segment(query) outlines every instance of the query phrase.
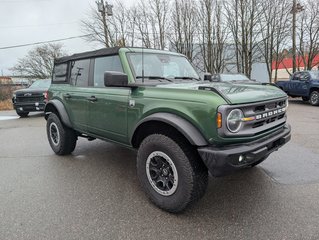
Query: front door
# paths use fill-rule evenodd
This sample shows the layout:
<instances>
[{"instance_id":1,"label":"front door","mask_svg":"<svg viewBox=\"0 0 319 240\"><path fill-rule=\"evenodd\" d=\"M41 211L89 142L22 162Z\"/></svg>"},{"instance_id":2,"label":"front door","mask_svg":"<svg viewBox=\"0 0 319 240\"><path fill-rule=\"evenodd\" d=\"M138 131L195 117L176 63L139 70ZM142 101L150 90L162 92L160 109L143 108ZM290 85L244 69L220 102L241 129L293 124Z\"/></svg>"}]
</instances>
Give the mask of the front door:
<instances>
[{"instance_id":1,"label":"front door","mask_svg":"<svg viewBox=\"0 0 319 240\"><path fill-rule=\"evenodd\" d=\"M93 70L94 68L93 81L91 84L90 93L91 100L88 105L89 113L88 122L88 132L105 139L108 139L126 144L128 143L127 134L127 115L128 101L131 90L130 88L120 87L104 87L104 71L111 71L124 72L118 55L113 56L109 56L97 58L95 60Z\"/></svg>"},{"instance_id":2,"label":"front door","mask_svg":"<svg viewBox=\"0 0 319 240\"><path fill-rule=\"evenodd\" d=\"M309 73L305 72L298 72L294 74L291 81L291 89L290 93L293 95L298 96L306 96L308 92L308 85L310 77Z\"/></svg>"}]
</instances>

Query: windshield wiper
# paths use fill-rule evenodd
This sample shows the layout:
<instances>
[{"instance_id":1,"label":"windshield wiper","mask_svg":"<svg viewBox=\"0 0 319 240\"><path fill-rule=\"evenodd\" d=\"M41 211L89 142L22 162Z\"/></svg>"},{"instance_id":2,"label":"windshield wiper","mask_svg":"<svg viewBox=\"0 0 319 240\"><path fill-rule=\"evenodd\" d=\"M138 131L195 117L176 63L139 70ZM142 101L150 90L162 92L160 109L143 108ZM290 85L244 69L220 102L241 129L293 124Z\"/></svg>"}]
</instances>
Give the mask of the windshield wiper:
<instances>
[{"instance_id":1,"label":"windshield wiper","mask_svg":"<svg viewBox=\"0 0 319 240\"><path fill-rule=\"evenodd\" d=\"M200 81L202 80L194 77L174 77L174 79L182 79L193 80Z\"/></svg>"},{"instance_id":2,"label":"windshield wiper","mask_svg":"<svg viewBox=\"0 0 319 240\"><path fill-rule=\"evenodd\" d=\"M144 76L144 78L151 80L165 80L171 82L173 82L173 80L171 80L171 79L160 76ZM136 76L136 80L137 79L143 78L143 76Z\"/></svg>"}]
</instances>

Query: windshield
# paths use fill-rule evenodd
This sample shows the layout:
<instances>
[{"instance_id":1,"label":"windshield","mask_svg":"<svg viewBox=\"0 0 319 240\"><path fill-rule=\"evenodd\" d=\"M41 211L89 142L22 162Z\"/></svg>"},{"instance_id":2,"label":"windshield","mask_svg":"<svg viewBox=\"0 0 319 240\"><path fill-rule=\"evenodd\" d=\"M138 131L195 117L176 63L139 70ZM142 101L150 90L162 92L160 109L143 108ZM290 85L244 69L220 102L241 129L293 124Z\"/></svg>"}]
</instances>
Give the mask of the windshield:
<instances>
[{"instance_id":1,"label":"windshield","mask_svg":"<svg viewBox=\"0 0 319 240\"><path fill-rule=\"evenodd\" d=\"M248 79L245 75L239 74L220 74L220 77L221 81L249 81L249 77Z\"/></svg>"},{"instance_id":2,"label":"windshield","mask_svg":"<svg viewBox=\"0 0 319 240\"><path fill-rule=\"evenodd\" d=\"M133 69L135 73L135 77L138 79L142 77L142 70L144 67L144 76L146 80L152 80L157 79L157 77L164 79L173 79L166 82L186 80L200 80L198 75L186 57L173 55L169 54L155 53L144 53L144 58L142 61L142 53L128 53L128 57Z\"/></svg>"},{"instance_id":3,"label":"windshield","mask_svg":"<svg viewBox=\"0 0 319 240\"><path fill-rule=\"evenodd\" d=\"M314 79L319 80L319 71L310 71L311 78Z\"/></svg>"},{"instance_id":4,"label":"windshield","mask_svg":"<svg viewBox=\"0 0 319 240\"><path fill-rule=\"evenodd\" d=\"M34 89L45 88L49 88L51 81L49 80L38 80L34 82L29 88Z\"/></svg>"}]
</instances>

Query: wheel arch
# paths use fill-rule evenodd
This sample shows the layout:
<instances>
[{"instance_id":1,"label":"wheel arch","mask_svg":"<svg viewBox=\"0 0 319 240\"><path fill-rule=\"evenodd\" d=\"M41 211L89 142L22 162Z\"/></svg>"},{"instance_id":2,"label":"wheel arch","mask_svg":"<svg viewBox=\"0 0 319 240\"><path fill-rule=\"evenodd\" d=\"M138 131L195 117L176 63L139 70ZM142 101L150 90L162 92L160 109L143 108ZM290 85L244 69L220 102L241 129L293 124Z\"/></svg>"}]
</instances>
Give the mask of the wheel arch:
<instances>
[{"instance_id":1,"label":"wheel arch","mask_svg":"<svg viewBox=\"0 0 319 240\"><path fill-rule=\"evenodd\" d=\"M46 121L50 113L52 113L52 112L58 115L58 116L61 120L66 126L71 128L72 126L70 119L64 106L62 102L58 100L54 99L55 100L51 100L46 104L44 112Z\"/></svg>"},{"instance_id":2,"label":"wheel arch","mask_svg":"<svg viewBox=\"0 0 319 240\"><path fill-rule=\"evenodd\" d=\"M318 91L319 93L319 86L312 86L309 90L309 95L314 91Z\"/></svg>"},{"instance_id":3,"label":"wheel arch","mask_svg":"<svg viewBox=\"0 0 319 240\"><path fill-rule=\"evenodd\" d=\"M187 139L190 144L196 146L204 146L208 145L206 140L198 129L192 124L188 121L174 114L170 113L155 113L145 118L138 123L135 128L132 135L131 139L131 143L134 148L138 148L142 140L147 136L152 133L160 131L160 128L171 128L175 130L180 133L183 137Z\"/></svg>"}]
</instances>

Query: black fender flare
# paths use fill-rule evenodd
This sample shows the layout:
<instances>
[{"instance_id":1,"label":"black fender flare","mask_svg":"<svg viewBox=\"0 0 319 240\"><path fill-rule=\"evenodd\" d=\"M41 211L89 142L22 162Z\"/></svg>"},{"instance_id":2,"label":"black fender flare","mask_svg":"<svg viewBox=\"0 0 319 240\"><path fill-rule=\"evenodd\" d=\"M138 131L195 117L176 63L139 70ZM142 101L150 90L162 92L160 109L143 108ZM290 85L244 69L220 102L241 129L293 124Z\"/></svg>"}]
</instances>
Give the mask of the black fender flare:
<instances>
[{"instance_id":1,"label":"black fender flare","mask_svg":"<svg viewBox=\"0 0 319 240\"><path fill-rule=\"evenodd\" d=\"M156 113L150 115L138 122L135 128L131 137L131 143L133 146L133 140L137 129L144 123L151 121L157 121L165 123L173 127L186 137L186 138L192 145L199 146L206 146L209 144L208 143L199 130L192 124L188 121L181 117L174 114L168 113Z\"/></svg>"},{"instance_id":2,"label":"black fender flare","mask_svg":"<svg viewBox=\"0 0 319 240\"><path fill-rule=\"evenodd\" d=\"M66 110L65 107L62 102L56 99L52 100L51 100L46 104L44 112L45 113L45 117L47 120L48 115L52 112L52 108L57 110L58 113L62 122L68 127L72 128L72 125Z\"/></svg>"}]
</instances>

